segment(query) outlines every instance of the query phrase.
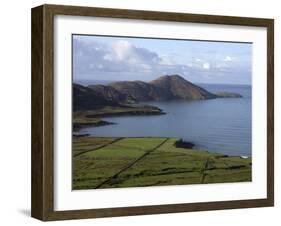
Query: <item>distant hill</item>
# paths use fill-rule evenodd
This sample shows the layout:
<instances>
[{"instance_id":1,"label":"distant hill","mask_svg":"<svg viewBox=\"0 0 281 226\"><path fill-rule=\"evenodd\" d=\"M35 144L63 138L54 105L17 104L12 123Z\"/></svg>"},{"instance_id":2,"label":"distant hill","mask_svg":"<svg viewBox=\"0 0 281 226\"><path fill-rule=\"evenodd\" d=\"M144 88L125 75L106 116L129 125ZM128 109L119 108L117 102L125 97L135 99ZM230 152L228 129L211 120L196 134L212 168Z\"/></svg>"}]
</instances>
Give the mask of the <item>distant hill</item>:
<instances>
[{"instance_id":1,"label":"distant hill","mask_svg":"<svg viewBox=\"0 0 281 226\"><path fill-rule=\"evenodd\" d=\"M127 103L130 102L135 102L135 99L130 96L132 95L128 94L125 94L121 92L120 92L113 87L112 86L100 85L89 85L91 86L87 86L96 93L100 95L108 101L115 102Z\"/></svg>"},{"instance_id":2,"label":"distant hill","mask_svg":"<svg viewBox=\"0 0 281 226\"><path fill-rule=\"evenodd\" d=\"M109 86L110 86L117 90L119 92L125 95L132 97L134 100L139 101L149 101L157 99L155 98L154 97L161 95L161 93L156 93L159 91L154 86L149 83L144 82L140 81L120 81L122 82L118 82L110 83ZM165 94L163 93L162 93L163 96Z\"/></svg>"},{"instance_id":3,"label":"distant hill","mask_svg":"<svg viewBox=\"0 0 281 226\"><path fill-rule=\"evenodd\" d=\"M157 79L150 82L153 86L157 87L157 88L162 91L159 93L165 92L165 96L166 96L170 99L179 99L194 100L198 100L211 99L216 98L216 95L215 95L200 87L186 80L182 77L178 75L170 75L172 76L165 75L167 76L162 76Z\"/></svg>"},{"instance_id":4,"label":"distant hill","mask_svg":"<svg viewBox=\"0 0 281 226\"><path fill-rule=\"evenodd\" d=\"M178 75L169 75L171 76L165 75L167 76L162 76L157 79L152 81L148 83L139 81L118 82L110 83L109 85L125 95L130 95L134 99L138 101L156 101L175 100L179 99L192 100L199 100L216 98L216 95L215 95L200 87L195 85Z\"/></svg>"},{"instance_id":5,"label":"distant hill","mask_svg":"<svg viewBox=\"0 0 281 226\"><path fill-rule=\"evenodd\" d=\"M178 100L200 100L230 97L242 97L240 94L223 92L218 94L214 94L205 90L205 89L190 82L178 75L166 75L160 77L157 79L150 82L134 81L122 81L109 83L108 85L90 85L86 87L81 85L75 84L73 86L73 90L74 110L84 110L96 108L103 106L116 106L120 104L128 104L147 101L155 101Z\"/></svg>"},{"instance_id":6,"label":"distant hill","mask_svg":"<svg viewBox=\"0 0 281 226\"><path fill-rule=\"evenodd\" d=\"M100 93L96 92L93 90L87 87L77 84L73 83L73 109L74 111L81 110L88 110L95 109L99 108L103 106L115 106L119 103L107 99Z\"/></svg>"}]
</instances>

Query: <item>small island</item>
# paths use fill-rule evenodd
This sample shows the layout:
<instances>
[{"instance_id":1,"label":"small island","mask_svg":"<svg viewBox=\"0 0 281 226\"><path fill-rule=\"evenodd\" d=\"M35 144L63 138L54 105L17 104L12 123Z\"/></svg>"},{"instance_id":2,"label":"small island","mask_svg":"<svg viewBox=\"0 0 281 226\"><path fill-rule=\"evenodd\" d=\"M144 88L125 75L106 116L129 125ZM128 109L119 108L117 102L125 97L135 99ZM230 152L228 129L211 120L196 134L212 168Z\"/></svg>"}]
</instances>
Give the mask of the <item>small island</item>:
<instances>
[{"instance_id":1,"label":"small island","mask_svg":"<svg viewBox=\"0 0 281 226\"><path fill-rule=\"evenodd\" d=\"M244 97L240 94L231 92L219 92L215 94L217 97L218 98L240 98Z\"/></svg>"}]
</instances>

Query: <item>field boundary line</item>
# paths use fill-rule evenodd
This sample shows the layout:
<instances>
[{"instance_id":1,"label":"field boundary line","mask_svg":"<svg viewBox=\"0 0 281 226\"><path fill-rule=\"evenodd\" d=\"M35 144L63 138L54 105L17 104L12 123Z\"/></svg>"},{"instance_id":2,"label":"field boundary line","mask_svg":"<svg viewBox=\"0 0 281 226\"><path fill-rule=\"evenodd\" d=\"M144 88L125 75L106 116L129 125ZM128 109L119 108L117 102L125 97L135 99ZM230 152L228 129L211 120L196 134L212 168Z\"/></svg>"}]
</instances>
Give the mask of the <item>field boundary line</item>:
<instances>
[{"instance_id":1,"label":"field boundary line","mask_svg":"<svg viewBox=\"0 0 281 226\"><path fill-rule=\"evenodd\" d=\"M111 181L111 180L116 178L122 173L130 168L138 162L154 151L160 147L170 139L168 138L167 138L155 147L151 149L150 149L147 151L142 155L138 158L125 167L120 170L115 174L106 180L95 187L95 189L99 188Z\"/></svg>"},{"instance_id":2,"label":"field boundary line","mask_svg":"<svg viewBox=\"0 0 281 226\"><path fill-rule=\"evenodd\" d=\"M114 143L123 139L124 139L122 136L121 138L117 138L114 140L107 143L96 148L90 149L83 152L77 154L73 156L74 158L81 155L89 152L98 150Z\"/></svg>"},{"instance_id":3,"label":"field boundary line","mask_svg":"<svg viewBox=\"0 0 281 226\"><path fill-rule=\"evenodd\" d=\"M201 184L203 184L206 176L207 174L204 172L207 170L209 162L211 157L208 157L205 163L204 168L202 168L201 173L202 175L201 180Z\"/></svg>"}]
</instances>

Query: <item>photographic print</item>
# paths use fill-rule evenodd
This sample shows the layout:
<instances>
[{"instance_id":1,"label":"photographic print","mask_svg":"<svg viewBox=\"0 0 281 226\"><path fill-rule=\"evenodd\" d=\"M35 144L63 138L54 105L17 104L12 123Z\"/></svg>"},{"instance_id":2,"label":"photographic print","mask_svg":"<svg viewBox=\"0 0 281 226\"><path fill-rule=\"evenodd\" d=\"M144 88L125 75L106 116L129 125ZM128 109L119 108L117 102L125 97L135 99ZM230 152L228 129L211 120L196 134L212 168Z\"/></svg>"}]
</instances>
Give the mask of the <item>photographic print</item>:
<instances>
[{"instance_id":1,"label":"photographic print","mask_svg":"<svg viewBox=\"0 0 281 226\"><path fill-rule=\"evenodd\" d=\"M73 110L72 173L72 186L74 190L153 186L243 182L251 181L252 170L251 163L252 122L251 111L252 43L148 38L89 35L73 34L72 39Z\"/></svg>"},{"instance_id":2,"label":"photographic print","mask_svg":"<svg viewBox=\"0 0 281 226\"><path fill-rule=\"evenodd\" d=\"M32 9L32 105L31 216L44 221L140 215L274 206L274 19L150 11L55 5L45 4Z\"/></svg>"}]
</instances>

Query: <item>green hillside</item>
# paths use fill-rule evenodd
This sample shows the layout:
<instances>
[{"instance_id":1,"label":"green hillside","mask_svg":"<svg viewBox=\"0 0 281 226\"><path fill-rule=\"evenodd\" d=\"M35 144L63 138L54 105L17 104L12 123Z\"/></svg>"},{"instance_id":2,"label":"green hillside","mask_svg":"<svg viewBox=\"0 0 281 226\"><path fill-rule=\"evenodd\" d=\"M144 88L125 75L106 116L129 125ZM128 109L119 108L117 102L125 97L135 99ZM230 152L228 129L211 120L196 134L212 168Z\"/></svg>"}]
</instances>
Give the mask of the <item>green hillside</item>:
<instances>
[{"instance_id":1,"label":"green hillside","mask_svg":"<svg viewBox=\"0 0 281 226\"><path fill-rule=\"evenodd\" d=\"M153 138L149 137L143 138L108 138L86 137L74 138L73 145L73 189L113 188L122 187L132 187L149 186L172 185L214 183L251 181L251 158L244 159L238 156L228 156L216 153L183 148L176 148L174 145L176 138Z\"/></svg>"}]
</instances>

